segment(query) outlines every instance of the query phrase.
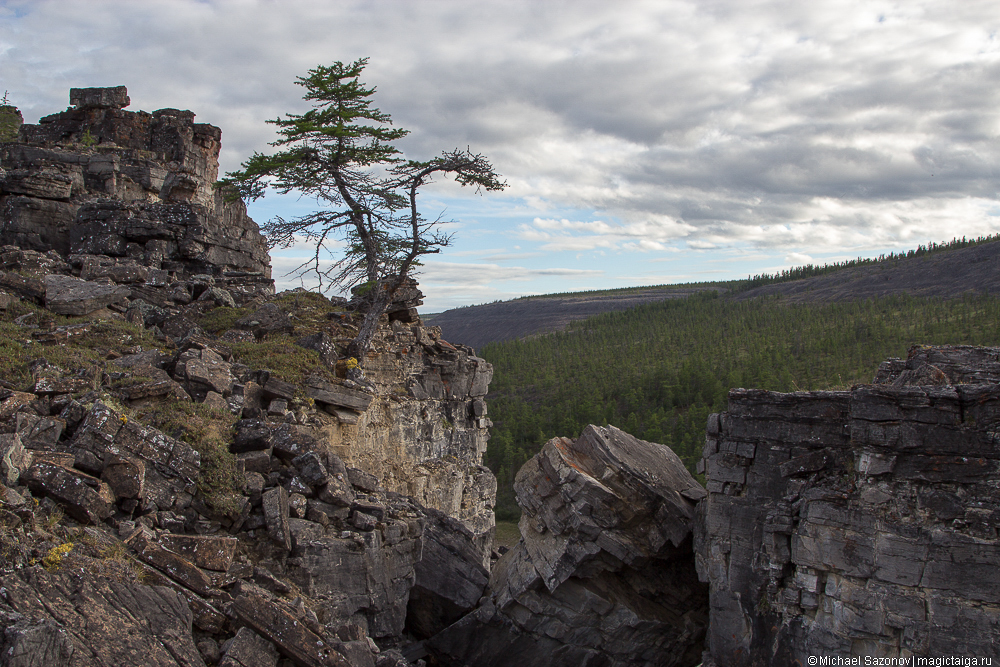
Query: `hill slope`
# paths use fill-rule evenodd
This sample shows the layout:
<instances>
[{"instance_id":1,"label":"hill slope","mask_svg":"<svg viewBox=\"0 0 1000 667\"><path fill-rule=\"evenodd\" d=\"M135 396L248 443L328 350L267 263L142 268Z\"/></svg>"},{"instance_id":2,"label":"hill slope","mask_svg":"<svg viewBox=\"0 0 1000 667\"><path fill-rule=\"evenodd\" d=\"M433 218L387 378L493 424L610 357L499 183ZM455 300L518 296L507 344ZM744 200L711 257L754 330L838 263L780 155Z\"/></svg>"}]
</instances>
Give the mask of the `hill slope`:
<instances>
[{"instance_id":1,"label":"hill slope","mask_svg":"<svg viewBox=\"0 0 1000 667\"><path fill-rule=\"evenodd\" d=\"M687 297L696 292L719 288L719 283L701 283L699 284L651 287L605 292L539 296L449 310L436 315L422 318L429 324L441 327L443 337L447 340L472 346L477 349L489 343L520 339L539 334L562 330L571 322L607 312L625 310L648 303Z\"/></svg>"},{"instance_id":2,"label":"hill slope","mask_svg":"<svg viewBox=\"0 0 1000 667\"><path fill-rule=\"evenodd\" d=\"M817 276L768 284L748 290L740 289L742 281L650 287L608 292L549 295L450 310L426 319L429 323L441 327L443 337L450 342L467 344L477 349L489 343L508 341L565 329L571 322L607 312L624 310L648 303L683 298L700 291L717 290L733 300L744 300L758 296L779 294L792 302L824 302L871 298L903 293L916 296L955 297L967 292L1000 293L1000 239L970 246L892 258L836 270Z\"/></svg>"},{"instance_id":3,"label":"hill slope","mask_svg":"<svg viewBox=\"0 0 1000 667\"><path fill-rule=\"evenodd\" d=\"M809 278L766 285L734 294L734 298L744 299L767 295L780 294L789 301L839 301L877 297L904 293L915 296L934 296L952 298L970 291L994 294L1000 292L1000 241L991 241L968 247L907 257L899 257L865 265L848 268Z\"/></svg>"}]
</instances>

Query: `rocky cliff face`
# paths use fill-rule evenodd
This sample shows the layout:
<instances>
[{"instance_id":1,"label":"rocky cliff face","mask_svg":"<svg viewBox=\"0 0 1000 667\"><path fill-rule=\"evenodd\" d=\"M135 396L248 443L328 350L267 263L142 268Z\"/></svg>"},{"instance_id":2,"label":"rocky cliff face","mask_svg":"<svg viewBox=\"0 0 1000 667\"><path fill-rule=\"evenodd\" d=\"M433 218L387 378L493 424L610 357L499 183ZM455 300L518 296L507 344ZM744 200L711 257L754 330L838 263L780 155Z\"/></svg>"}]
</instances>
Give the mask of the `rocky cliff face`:
<instances>
[{"instance_id":1,"label":"rocky cliff face","mask_svg":"<svg viewBox=\"0 0 1000 667\"><path fill-rule=\"evenodd\" d=\"M488 536L492 531L496 481L490 470L482 465L491 426L485 400L493 368L466 346L453 346L441 338L439 328L405 324L396 320L384 334L366 364L366 373L377 387L379 399L352 424L346 421L326 432L331 445L345 461L374 475L386 489L412 497L424 506L438 509L465 522L476 534L482 536L484 564L489 558Z\"/></svg>"},{"instance_id":2,"label":"rocky cliff face","mask_svg":"<svg viewBox=\"0 0 1000 667\"><path fill-rule=\"evenodd\" d=\"M804 664L809 656L997 656L1000 651L1000 592L995 574L1000 563L997 425L1000 421L1000 350L993 348L914 348L906 361L884 362L873 385L859 385L850 391L783 394L750 390L733 390L728 412L710 417L704 459L709 495L700 508L697 554L699 574L712 587L708 655L719 665Z\"/></svg>"},{"instance_id":3,"label":"rocky cliff face","mask_svg":"<svg viewBox=\"0 0 1000 667\"><path fill-rule=\"evenodd\" d=\"M195 113L166 108L152 113L123 111L130 101L124 86L114 88L72 89L70 93L71 109L41 119L38 125L21 124L17 141L0 144L0 243L41 252L54 250L78 270L93 256L105 256L104 266L134 267L147 283L150 272L182 280L201 274L211 275L221 284L255 292L272 289L267 245L240 201L228 201L212 186L217 178L221 130L213 125L194 123Z\"/></svg>"},{"instance_id":4,"label":"rocky cliff face","mask_svg":"<svg viewBox=\"0 0 1000 667\"><path fill-rule=\"evenodd\" d=\"M491 561L495 479L481 464L490 425L484 400L493 369L468 347L451 345L416 315L421 295L414 282L399 294L374 339L363 383L348 380L342 351L356 332L365 301L332 300L300 290L273 296L264 241L240 204L226 203L211 187L217 168L219 129L193 123L191 112L124 113L127 95L124 88L73 90L74 108L20 129L20 141L0 145L3 226L0 253L0 614L0 666L118 665L351 665L404 667L426 654L415 640L432 634L472 609L486 585Z\"/></svg>"}]
</instances>

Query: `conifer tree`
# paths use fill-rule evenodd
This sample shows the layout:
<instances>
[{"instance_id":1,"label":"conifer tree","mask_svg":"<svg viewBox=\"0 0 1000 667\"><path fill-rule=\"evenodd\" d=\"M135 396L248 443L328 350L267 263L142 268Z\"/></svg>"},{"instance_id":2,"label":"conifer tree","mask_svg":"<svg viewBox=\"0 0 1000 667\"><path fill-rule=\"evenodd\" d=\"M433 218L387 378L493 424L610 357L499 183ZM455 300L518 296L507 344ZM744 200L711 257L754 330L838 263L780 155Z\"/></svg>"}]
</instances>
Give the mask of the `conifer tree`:
<instances>
[{"instance_id":1,"label":"conifer tree","mask_svg":"<svg viewBox=\"0 0 1000 667\"><path fill-rule=\"evenodd\" d=\"M307 89L303 99L312 102L314 107L302 115L292 114L267 122L277 126L280 138L271 144L283 149L271 155L257 153L217 184L249 202L264 196L268 186L282 194L297 192L316 199L325 209L291 220L278 217L261 225L271 247L288 247L303 239L315 248L313 256L294 271L315 273L321 288L355 288L366 295L367 310L359 332L346 352L362 366L380 317L424 255L436 253L451 242L452 236L441 231L442 219L427 220L418 212L417 197L421 187L431 182L435 174L450 174L461 184L496 192L506 187L486 158L467 149L450 151L428 161L406 160L394 143L409 133L393 126L390 116L371 105L375 87L367 87L359 80L368 58L363 58L346 65L339 61L329 66L318 66L295 82ZM335 258L331 265L323 267L327 256ZM343 250L337 251L337 242L344 242Z\"/></svg>"}]
</instances>

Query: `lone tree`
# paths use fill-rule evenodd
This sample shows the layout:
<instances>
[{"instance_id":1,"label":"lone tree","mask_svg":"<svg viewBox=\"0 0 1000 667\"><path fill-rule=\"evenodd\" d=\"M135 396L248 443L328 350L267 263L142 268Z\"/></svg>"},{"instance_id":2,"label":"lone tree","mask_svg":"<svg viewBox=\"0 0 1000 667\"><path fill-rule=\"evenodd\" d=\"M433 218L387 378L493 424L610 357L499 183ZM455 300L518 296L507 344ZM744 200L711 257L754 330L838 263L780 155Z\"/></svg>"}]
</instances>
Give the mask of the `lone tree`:
<instances>
[{"instance_id":1,"label":"lone tree","mask_svg":"<svg viewBox=\"0 0 1000 667\"><path fill-rule=\"evenodd\" d=\"M268 186L282 194L294 191L313 197L328 208L294 219L274 218L261 226L270 247L288 247L303 239L314 246L315 254L295 270L301 275L310 272L318 277L321 287L347 289L364 285L368 308L357 336L348 347L347 354L363 364L379 320L422 257L451 244L452 236L441 231L441 217L431 221L421 215L417 206L418 191L438 174L451 174L458 183L495 192L507 187L486 158L467 149L448 151L426 162L407 160L393 144L409 132L392 126L391 117L371 105L375 88L366 88L359 79L368 59L364 58L346 65L338 61L330 66L318 66L295 82L308 90L302 99L313 101L313 108L305 113L267 121L279 128L280 139L270 144L284 149L272 155L255 154L241 165L243 170L229 173L217 184L249 202L263 197ZM322 266L325 256L336 258L329 267ZM343 247L337 252L332 244L343 241Z\"/></svg>"}]
</instances>

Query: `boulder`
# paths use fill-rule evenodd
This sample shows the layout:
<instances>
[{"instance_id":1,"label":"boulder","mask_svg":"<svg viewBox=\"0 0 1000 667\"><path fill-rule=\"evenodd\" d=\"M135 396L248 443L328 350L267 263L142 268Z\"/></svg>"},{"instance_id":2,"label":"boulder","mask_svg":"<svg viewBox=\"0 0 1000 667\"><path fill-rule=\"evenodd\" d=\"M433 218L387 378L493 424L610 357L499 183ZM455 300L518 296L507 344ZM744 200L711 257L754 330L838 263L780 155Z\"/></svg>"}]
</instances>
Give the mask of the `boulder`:
<instances>
[{"instance_id":1,"label":"boulder","mask_svg":"<svg viewBox=\"0 0 1000 667\"><path fill-rule=\"evenodd\" d=\"M102 88L70 88L70 104L79 108L110 108L119 109L129 106L130 100L125 86Z\"/></svg>"},{"instance_id":2,"label":"boulder","mask_svg":"<svg viewBox=\"0 0 1000 667\"><path fill-rule=\"evenodd\" d=\"M696 502L706 493L668 447L639 440L613 427L588 426L575 442L565 438L552 439L518 473L514 485L522 508L521 541L496 564L483 602L472 612L426 641L427 648L444 664L509 665L568 665L590 664L681 665L698 663L708 622L707 587L697 581L691 544Z\"/></svg>"},{"instance_id":3,"label":"boulder","mask_svg":"<svg viewBox=\"0 0 1000 667\"><path fill-rule=\"evenodd\" d=\"M276 304L268 302L264 304L252 313L242 318L236 322L236 327L252 331L259 339L267 336L293 332L294 326L287 315Z\"/></svg>"},{"instance_id":4,"label":"boulder","mask_svg":"<svg viewBox=\"0 0 1000 667\"><path fill-rule=\"evenodd\" d=\"M16 431L25 447L34 450L52 450L56 448L66 427L66 421L58 417L43 417L23 412L17 413Z\"/></svg>"},{"instance_id":5,"label":"boulder","mask_svg":"<svg viewBox=\"0 0 1000 667\"><path fill-rule=\"evenodd\" d=\"M330 383L316 377L307 379L305 390L307 395L318 403L346 408L362 412L366 410L373 400L373 396L366 392Z\"/></svg>"},{"instance_id":6,"label":"boulder","mask_svg":"<svg viewBox=\"0 0 1000 667\"><path fill-rule=\"evenodd\" d=\"M185 443L164 434L156 429L131 422L126 416L111 409L100 401L96 401L87 413L83 421L77 428L69 444L71 451L77 450L94 455L103 464L111 455L124 454L137 457L153 465L162 475L192 482L197 479L201 464L199 453Z\"/></svg>"},{"instance_id":7,"label":"boulder","mask_svg":"<svg viewBox=\"0 0 1000 667\"><path fill-rule=\"evenodd\" d=\"M292 545L289 524L289 518L288 493L283 487L279 486L262 493L262 504L269 537L280 547L287 551L291 551Z\"/></svg>"},{"instance_id":8,"label":"boulder","mask_svg":"<svg viewBox=\"0 0 1000 667\"><path fill-rule=\"evenodd\" d=\"M483 553L474 533L462 522L437 510L426 509L421 560L414 566L415 582L410 592L407 610L407 630L420 638L427 638L439 632L476 607L489 581L489 571L483 564Z\"/></svg>"},{"instance_id":9,"label":"boulder","mask_svg":"<svg viewBox=\"0 0 1000 667\"><path fill-rule=\"evenodd\" d=\"M26 483L33 492L50 497L59 502L70 516L82 523L98 524L112 515L114 509L115 497L109 486L100 480L73 469L56 464L43 461L39 461L32 464L22 475L22 482Z\"/></svg>"},{"instance_id":10,"label":"boulder","mask_svg":"<svg viewBox=\"0 0 1000 667\"><path fill-rule=\"evenodd\" d=\"M195 565L200 568L221 572L227 572L232 565L238 542L237 538L229 536L203 535L183 535L169 534L161 537L160 542L164 547L191 561Z\"/></svg>"},{"instance_id":11,"label":"boulder","mask_svg":"<svg viewBox=\"0 0 1000 667\"><path fill-rule=\"evenodd\" d=\"M236 598L231 605L232 611L240 621L271 642L285 655L289 656L296 664L305 667L351 667L347 660L317 634L311 630L291 614L270 601L262 594L250 592Z\"/></svg>"},{"instance_id":12,"label":"boulder","mask_svg":"<svg viewBox=\"0 0 1000 667\"><path fill-rule=\"evenodd\" d=\"M245 419L237 424L234 442L230 446L230 452L239 453L266 450L272 448L272 432L267 423L259 420Z\"/></svg>"},{"instance_id":13,"label":"boulder","mask_svg":"<svg viewBox=\"0 0 1000 667\"><path fill-rule=\"evenodd\" d=\"M241 627L230 641L222 659L219 663L219 667L275 667L279 658L278 652L270 641L263 638L248 627Z\"/></svg>"},{"instance_id":14,"label":"boulder","mask_svg":"<svg viewBox=\"0 0 1000 667\"><path fill-rule=\"evenodd\" d=\"M144 497L146 470L145 462L140 458L131 456L113 455L106 462L101 477L102 481L106 482L118 498L142 499Z\"/></svg>"}]
</instances>

